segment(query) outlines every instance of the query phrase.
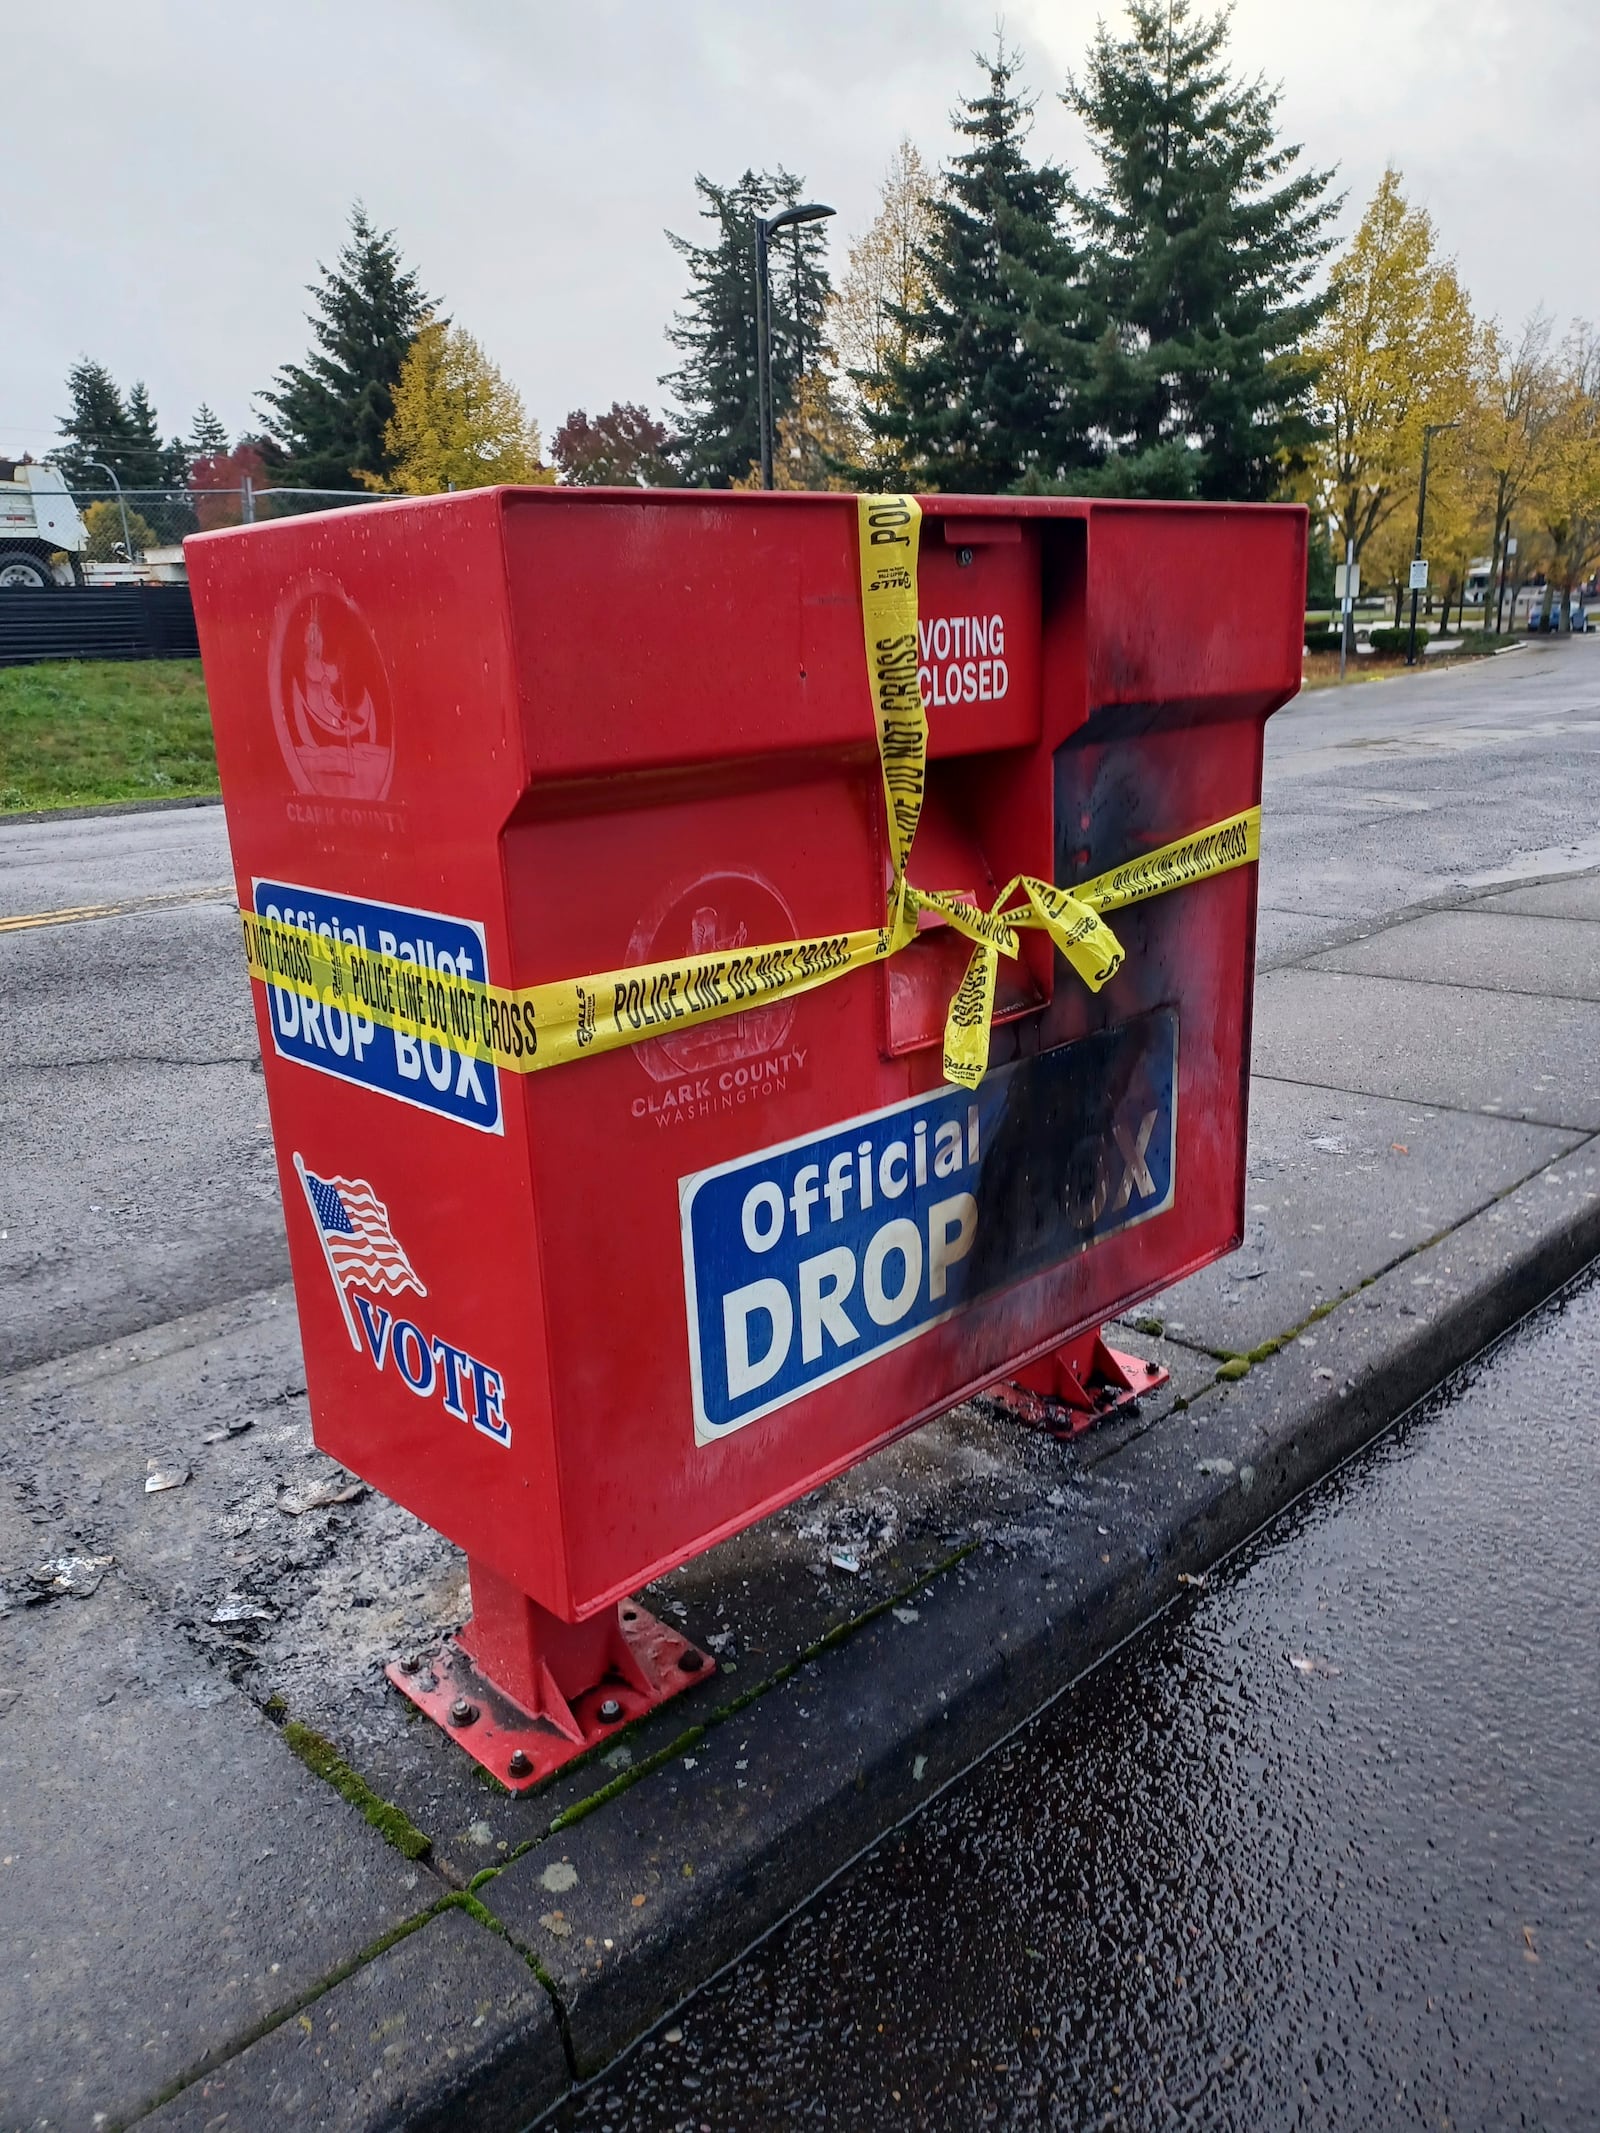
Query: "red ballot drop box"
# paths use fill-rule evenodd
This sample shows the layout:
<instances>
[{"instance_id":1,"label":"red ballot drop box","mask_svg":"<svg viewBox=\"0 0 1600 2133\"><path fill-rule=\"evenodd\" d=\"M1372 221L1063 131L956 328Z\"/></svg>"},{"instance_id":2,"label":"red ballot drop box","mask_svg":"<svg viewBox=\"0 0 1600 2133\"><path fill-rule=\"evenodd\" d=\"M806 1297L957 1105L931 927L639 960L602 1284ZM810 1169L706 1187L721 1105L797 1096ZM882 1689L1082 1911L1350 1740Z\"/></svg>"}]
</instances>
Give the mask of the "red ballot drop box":
<instances>
[{"instance_id":1,"label":"red ballot drop box","mask_svg":"<svg viewBox=\"0 0 1600 2133\"><path fill-rule=\"evenodd\" d=\"M863 619L861 523L853 497L523 489L386 503L196 537L187 546L241 910L294 941L340 943L420 996L496 988L496 1050L455 1043L315 979L253 985L318 1445L465 1549L475 1613L456 1641L395 1678L507 1784L527 1785L709 1664L632 1599L641 1585L977 1390L1004 1380L1074 1398L1103 1321L1238 1244L1242 1225L1257 868L1234 861L1107 913L1124 960L1095 992L1040 930L998 962L987 1070L975 1089L945 1081L941 1044L974 941L925 905L897 952L810 988L697 1020L662 1011L659 971L680 961L844 937L880 924L895 872ZM914 648L928 741L909 877L986 910L1017 876L1069 889L1259 806L1264 720L1300 686L1306 517L1298 508L934 497L921 500ZM519 1052L518 988L637 970L616 992L640 1040L551 1065Z\"/></svg>"}]
</instances>

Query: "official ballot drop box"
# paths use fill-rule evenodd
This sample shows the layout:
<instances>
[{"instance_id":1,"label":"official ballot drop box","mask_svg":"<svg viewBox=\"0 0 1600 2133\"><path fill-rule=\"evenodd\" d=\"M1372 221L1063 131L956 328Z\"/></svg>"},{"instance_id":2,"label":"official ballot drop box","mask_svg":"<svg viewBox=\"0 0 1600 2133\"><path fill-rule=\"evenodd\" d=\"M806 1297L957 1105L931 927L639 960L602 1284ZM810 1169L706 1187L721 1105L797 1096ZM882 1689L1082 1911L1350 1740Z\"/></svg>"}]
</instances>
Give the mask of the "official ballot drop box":
<instances>
[{"instance_id":1,"label":"official ballot drop box","mask_svg":"<svg viewBox=\"0 0 1600 2133\"><path fill-rule=\"evenodd\" d=\"M195 537L187 545L240 906L295 941L341 941L397 980L401 1008L317 979L252 984L318 1445L467 1551L475 1623L408 1691L474 1714L466 1746L529 1777L692 1674L700 1658L628 1598L654 1576L1233 1247L1241 1240L1257 868L1233 863L1108 913L1124 960L1096 992L1040 929L998 960L987 1071L975 1089L945 1079L945 1024L975 942L925 905L898 950L811 988L681 1022L658 996L663 965L849 936L881 924L897 868L863 606L864 521L854 497L528 489L385 503ZM1259 806L1264 720L1300 686L1306 515L1296 508L933 497L921 500L913 652L927 729L925 781L906 873L985 912L1017 876L1069 889ZM634 1041L551 1063L520 1051L519 988L634 969ZM432 983L437 993L496 988L490 1049L406 1018Z\"/></svg>"}]
</instances>

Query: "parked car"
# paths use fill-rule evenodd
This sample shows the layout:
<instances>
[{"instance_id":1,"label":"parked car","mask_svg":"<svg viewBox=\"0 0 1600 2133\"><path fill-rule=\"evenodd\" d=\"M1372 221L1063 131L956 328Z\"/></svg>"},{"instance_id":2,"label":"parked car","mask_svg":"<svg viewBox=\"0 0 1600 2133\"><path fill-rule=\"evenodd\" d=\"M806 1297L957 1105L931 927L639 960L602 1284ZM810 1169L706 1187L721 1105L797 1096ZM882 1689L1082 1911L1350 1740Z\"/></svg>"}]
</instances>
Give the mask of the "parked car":
<instances>
[{"instance_id":1,"label":"parked car","mask_svg":"<svg viewBox=\"0 0 1600 2133\"><path fill-rule=\"evenodd\" d=\"M1557 587L1538 589L1530 607L1527 627L1530 633L1558 634L1561 629L1562 594ZM1570 598L1569 613L1569 627L1573 633L1586 633L1589 628L1588 610L1579 591L1575 589Z\"/></svg>"}]
</instances>

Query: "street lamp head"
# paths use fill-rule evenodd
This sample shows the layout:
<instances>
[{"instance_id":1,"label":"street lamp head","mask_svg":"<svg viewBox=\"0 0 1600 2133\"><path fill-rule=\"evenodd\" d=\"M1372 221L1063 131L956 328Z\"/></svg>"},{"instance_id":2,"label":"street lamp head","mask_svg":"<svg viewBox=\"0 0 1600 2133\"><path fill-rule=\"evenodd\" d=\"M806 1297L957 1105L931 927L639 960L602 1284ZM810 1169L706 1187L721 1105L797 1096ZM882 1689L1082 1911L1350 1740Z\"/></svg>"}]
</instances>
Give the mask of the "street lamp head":
<instances>
[{"instance_id":1,"label":"street lamp head","mask_svg":"<svg viewBox=\"0 0 1600 2133\"><path fill-rule=\"evenodd\" d=\"M806 203L791 207L770 218L764 218L760 224L768 238L783 228L830 218L837 212L833 207L818 203Z\"/></svg>"},{"instance_id":2,"label":"street lamp head","mask_svg":"<svg viewBox=\"0 0 1600 2133\"><path fill-rule=\"evenodd\" d=\"M761 484L764 491L773 488L772 444L773 422L770 304L768 256L771 238L785 228L795 227L795 338L797 375L804 375L804 320L802 302L801 251L797 226L831 218L837 210L820 202L794 204L771 218L757 217L754 222L757 314L758 425L760 434Z\"/></svg>"}]
</instances>

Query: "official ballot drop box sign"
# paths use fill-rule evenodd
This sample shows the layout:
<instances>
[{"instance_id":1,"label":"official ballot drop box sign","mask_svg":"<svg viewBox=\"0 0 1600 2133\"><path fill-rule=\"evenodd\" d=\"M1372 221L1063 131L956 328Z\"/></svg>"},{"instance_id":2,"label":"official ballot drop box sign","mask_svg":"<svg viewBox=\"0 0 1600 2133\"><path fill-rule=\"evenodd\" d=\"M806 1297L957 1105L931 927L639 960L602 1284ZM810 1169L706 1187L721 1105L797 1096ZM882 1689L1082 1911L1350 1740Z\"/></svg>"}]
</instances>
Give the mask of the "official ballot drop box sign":
<instances>
[{"instance_id":1,"label":"official ballot drop box sign","mask_svg":"<svg viewBox=\"0 0 1600 2133\"><path fill-rule=\"evenodd\" d=\"M686 1028L649 1023L649 977L637 986L646 1041L531 1072L384 1022L343 997L252 984L318 1444L547 1608L578 1621L936 1413L1237 1245L1241 1235L1257 868L1248 863L1117 911L1122 967L1093 993L1038 931L999 965L988 1073L974 1090L944 1080L941 1040L973 943L926 911L901 952L814 989ZM197 537L187 545L241 910L385 957L404 981L520 987L879 925L893 869L863 632L857 501L847 497L525 489L389 503ZM1264 719L1300 685L1306 518L1293 508L934 498L922 501L915 653L930 737L910 878L987 908L1014 875L1069 887L1259 804Z\"/></svg>"}]
</instances>

